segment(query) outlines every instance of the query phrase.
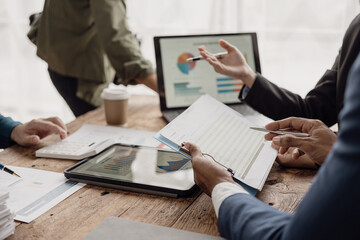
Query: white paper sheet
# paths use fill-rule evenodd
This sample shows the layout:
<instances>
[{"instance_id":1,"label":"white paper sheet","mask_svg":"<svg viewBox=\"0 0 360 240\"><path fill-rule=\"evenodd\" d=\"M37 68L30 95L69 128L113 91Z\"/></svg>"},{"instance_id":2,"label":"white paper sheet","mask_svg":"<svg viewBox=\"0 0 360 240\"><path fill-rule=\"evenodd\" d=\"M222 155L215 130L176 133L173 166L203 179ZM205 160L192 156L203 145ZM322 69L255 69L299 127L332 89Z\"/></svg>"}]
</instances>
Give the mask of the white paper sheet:
<instances>
[{"instance_id":1,"label":"white paper sheet","mask_svg":"<svg viewBox=\"0 0 360 240\"><path fill-rule=\"evenodd\" d=\"M104 126L88 124L84 124L81 128L67 138L69 142L70 141L89 141L100 142L110 138L114 139L116 143L119 143L133 145L137 145L149 147L164 148L169 149L165 145L160 143L153 138L154 132L137 130L133 129L119 127L109 126Z\"/></svg>"},{"instance_id":2,"label":"white paper sheet","mask_svg":"<svg viewBox=\"0 0 360 240\"><path fill-rule=\"evenodd\" d=\"M185 111L159 132L162 136L180 145L183 142L191 142L197 144L203 152L212 155L216 160L236 171L234 176L251 187L261 190L264 184L273 163L276 157L277 153L271 146L270 142L264 140L264 133L249 129L249 127L254 125L239 113L208 95L203 95L192 105Z\"/></svg>"},{"instance_id":3,"label":"white paper sheet","mask_svg":"<svg viewBox=\"0 0 360 240\"><path fill-rule=\"evenodd\" d=\"M67 179L62 173L58 173L34 169L11 166L6 166L9 168L19 174L21 178L14 176L0 170L0 189L10 192L10 197L7 202L8 207L16 213L15 220L16 220L28 223L35 219L78 190L82 188L85 184L74 182Z\"/></svg>"}]
</instances>

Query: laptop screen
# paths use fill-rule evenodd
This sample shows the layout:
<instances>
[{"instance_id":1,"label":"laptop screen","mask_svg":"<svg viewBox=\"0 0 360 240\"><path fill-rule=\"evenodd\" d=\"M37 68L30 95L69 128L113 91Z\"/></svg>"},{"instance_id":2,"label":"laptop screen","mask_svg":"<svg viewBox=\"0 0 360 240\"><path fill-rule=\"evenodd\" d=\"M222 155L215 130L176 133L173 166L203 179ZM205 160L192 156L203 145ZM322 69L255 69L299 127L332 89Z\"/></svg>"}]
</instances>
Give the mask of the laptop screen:
<instances>
[{"instance_id":1,"label":"laptop screen","mask_svg":"<svg viewBox=\"0 0 360 240\"><path fill-rule=\"evenodd\" d=\"M255 71L260 72L260 65L257 44L256 33L239 33L237 34L203 35L154 37L156 57L158 81L161 106L161 110L187 107L197 100L201 95L207 93L225 104L239 103L238 95L243 85L241 80L232 78L216 73L210 64L203 60L192 62L185 62L189 58L199 56L198 46L204 46L212 53L227 52L218 45L219 39L224 39L237 47L242 52L250 67Z\"/></svg>"}]
</instances>

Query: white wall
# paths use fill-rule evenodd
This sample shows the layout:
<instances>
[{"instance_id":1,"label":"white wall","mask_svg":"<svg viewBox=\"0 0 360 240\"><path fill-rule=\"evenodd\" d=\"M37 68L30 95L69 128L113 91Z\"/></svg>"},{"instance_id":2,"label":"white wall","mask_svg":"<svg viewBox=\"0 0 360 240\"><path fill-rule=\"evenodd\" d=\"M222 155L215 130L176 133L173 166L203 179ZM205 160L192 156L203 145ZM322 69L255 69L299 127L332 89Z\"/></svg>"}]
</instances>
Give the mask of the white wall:
<instances>
[{"instance_id":1,"label":"white wall","mask_svg":"<svg viewBox=\"0 0 360 240\"><path fill-rule=\"evenodd\" d=\"M342 37L348 25L352 19L359 11L359 4L357 0L319 0L315 1L307 0L241 0L127 0L129 22L133 31L141 35L143 40L142 50L146 57L155 62L152 39L154 35L212 33L247 31L258 31L261 62L263 75L280 85L296 92L304 96L315 84L327 68L331 67L342 41ZM0 112L5 115L9 115L18 120L27 121L33 118L55 115L59 116L66 122L71 121L74 117L71 112L52 85L47 72L47 65L36 56L34 47L26 37L28 29L28 16L34 12L41 11L44 0L0 0ZM137 88L131 91L143 92L145 88Z\"/></svg>"}]
</instances>

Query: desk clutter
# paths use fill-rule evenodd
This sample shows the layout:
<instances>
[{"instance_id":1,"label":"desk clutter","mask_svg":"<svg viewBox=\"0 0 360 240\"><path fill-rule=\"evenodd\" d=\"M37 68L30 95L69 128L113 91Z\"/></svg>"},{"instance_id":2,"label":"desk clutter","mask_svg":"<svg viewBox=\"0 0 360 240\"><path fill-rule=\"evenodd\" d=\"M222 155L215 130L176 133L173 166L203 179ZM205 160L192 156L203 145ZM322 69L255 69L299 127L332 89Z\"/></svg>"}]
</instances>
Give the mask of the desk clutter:
<instances>
[{"instance_id":1,"label":"desk clutter","mask_svg":"<svg viewBox=\"0 0 360 240\"><path fill-rule=\"evenodd\" d=\"M4 239L8 237L14 233L15 228L14 217L15 215L12 210L8 207L7 203L9 199L9 192L6 191L2 189L0 189L0 239Z\"/></svg>"},{"instance_id":2,"label":"desk clutter","mask_svg":"<svg viewBox=\"0 0 360 240\"><path fill-rule=\"evenodd\" d=\"M41 153L48 151L45 157L55 159L37 159L41 162L52 163L60 163L77 171L77 176L96 172L97 176L114 180L121 180L123 184L130 181L141 180L141 184L149 186L154 183L159 188L159 181L163 183L162 188L167 188L161 196L186 197L190 195L181 193L191 192L191 197L197 198L196 194L192 194L194 184L191 160L180 154L168 142L163 143L155 139L157 132L143 131L120 127L89 124L80 125L78 130L62 141L55 142L37 151L35 156L40 157ZM20 175L21 179L9 174L0 174L0 184L8 184L12 207L16 213L15 220L29 223L64 200L83 187L85 183L78 183L84 179L67 179L64 174L22 167L8 166ZM126 234L134 237L152 233L157 235L156 239L170 239L183 238L196 239L221 239L216 237L189 232L116 218L107 220L84 239L99 239L99 237L90 238L100 233L103 239L112 239L112 233L118 232L113 227L120 225L125 226ZM170 131L178 129L179 134L185 130L174 125L170 128L165 127L160 133L174 143L181 144L171 136ZM94 188L90 187L81 193L98 194L102 187L109 188L119 188L108 184L101 185L85 179L87 183L102 186ZM112 197L117 202L117 194L123 198L130 197L137 202L131 211L139 211L136 206L142 202L137 195L116 193ZM158 195L164 189L147 189L147 191L138 191L131 187L121 189L125 190ZM251 114L247 120L252 122L255 119L263 122L256 122L257 126L263 124L264 116ZM150 196L151 201L167 202L172 200ZM268 173L267 166L260 175L265 179ZM212 99L202 103L213 105L216 100ZM82 160L81 162L62 161L61 159ZM178 205L183 205L183 200L174 200ZM260 190L262 186L262 182L253 189ZM112 231L103 231L109 226L113 226ZM219 133L225 141L227 135ZM150 157L154 158L154 161L144 161ZM169 176L174 176L174 181L170 181ZM220 108L226 107L226 113L230 111L225 105ZM73 196L71 202L78 201ZM138 157L143 161L134 161ZM146 229L143 233L138 229ZM124 151L124 156L118 156ZM145 173L138 170L145 169ZM215 105L220 106L220 102ZM190 132L185 132L186 136ZM173 188L178 192L173 192Z\"/></svg>"}]
</instances>

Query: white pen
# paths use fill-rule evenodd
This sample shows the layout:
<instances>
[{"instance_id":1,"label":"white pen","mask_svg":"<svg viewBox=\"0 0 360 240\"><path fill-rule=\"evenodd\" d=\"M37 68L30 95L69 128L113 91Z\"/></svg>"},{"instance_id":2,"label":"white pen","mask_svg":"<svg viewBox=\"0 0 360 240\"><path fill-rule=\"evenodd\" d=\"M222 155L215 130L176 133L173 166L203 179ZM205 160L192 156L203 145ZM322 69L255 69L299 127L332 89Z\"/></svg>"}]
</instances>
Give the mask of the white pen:
<instances>
[{"instance_id":1,"label":"white pen","mask_svg":"<svg viewBox=\"0 0 360 240\"><path fill-rule=\"evenodd\" d=\"M186 62L192 62L202 60L204 59L203 56L197 56L199 57L195 57L186 59ZM212 55L217 58L222 58L229 53L225 52L219 52L221 53L216 53Z\"/></svg>"},{"instance_id":2,"label":"white pen","mask_svg":"<svg viewBox=\"0 0 360 240\"><path fill-rule=\"evenodd\" d=\"M310 135L306 133L293 132L289 131L279 130L268 130L265 128L254 127L250 127L250 129L251 129L259 131L267 132L276 134L281 135L289 134L294 136L301 137L310 137Z\"/></svg>"}]
</instances>

